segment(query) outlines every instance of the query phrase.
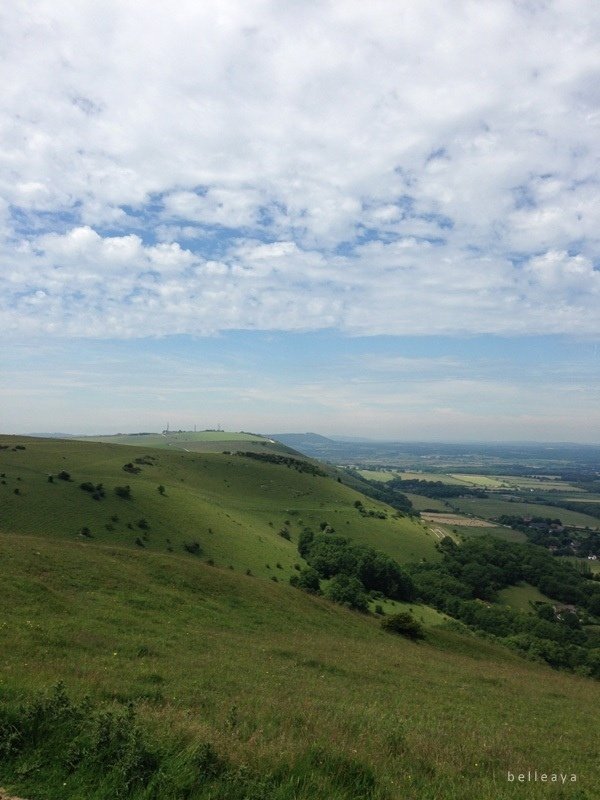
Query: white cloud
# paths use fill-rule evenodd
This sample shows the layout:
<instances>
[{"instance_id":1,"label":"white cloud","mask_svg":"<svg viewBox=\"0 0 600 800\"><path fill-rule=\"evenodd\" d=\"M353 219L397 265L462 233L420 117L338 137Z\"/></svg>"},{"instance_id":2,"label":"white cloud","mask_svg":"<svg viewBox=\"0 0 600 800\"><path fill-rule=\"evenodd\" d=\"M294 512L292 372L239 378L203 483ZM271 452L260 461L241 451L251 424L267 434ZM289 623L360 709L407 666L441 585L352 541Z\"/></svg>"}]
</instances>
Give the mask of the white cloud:
<instances>
[{"instance_id":1,"label":"white cloud","mask_svg":"<svg viewBox=\"0 0 600 800\"><path fill-rule=\"evenodd\" d=\"M597 296L599 255L597 142L600 138L597 43L600 9L592 0L530 4L498 0L446 4L437 0L411 4L349 0L341 4L216 0L180 2L176 14L162 3L108 2L99 13L92 1L31 0L3 11L3 95L0 103L1 291L1 322L13 332L58 331L72 335L127 336L240 328L306 329L333 326L352 333L600 332Z\"/></svg>"}]
</instances>

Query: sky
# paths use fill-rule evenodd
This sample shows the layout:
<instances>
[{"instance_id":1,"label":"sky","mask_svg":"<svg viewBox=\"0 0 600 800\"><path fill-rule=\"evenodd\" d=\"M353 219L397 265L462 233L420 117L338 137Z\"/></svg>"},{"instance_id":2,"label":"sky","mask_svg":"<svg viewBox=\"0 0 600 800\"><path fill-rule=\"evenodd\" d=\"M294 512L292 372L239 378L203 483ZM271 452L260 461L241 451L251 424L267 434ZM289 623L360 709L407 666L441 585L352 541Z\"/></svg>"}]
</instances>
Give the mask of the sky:
<instances>
[{"instance_id":1,"label":"sky","mask_svg":"<svg viewBox=\"0 0 600 800\"><path fill-rule=\"evenodd\" d=\"M600 5L594 0L369 0L217 0L164 2L21 0L0 10L0 431L85 433L215 427L266 432L303 431L411 440L600 442L600 49Z\"/></svg>"}]
</instances>

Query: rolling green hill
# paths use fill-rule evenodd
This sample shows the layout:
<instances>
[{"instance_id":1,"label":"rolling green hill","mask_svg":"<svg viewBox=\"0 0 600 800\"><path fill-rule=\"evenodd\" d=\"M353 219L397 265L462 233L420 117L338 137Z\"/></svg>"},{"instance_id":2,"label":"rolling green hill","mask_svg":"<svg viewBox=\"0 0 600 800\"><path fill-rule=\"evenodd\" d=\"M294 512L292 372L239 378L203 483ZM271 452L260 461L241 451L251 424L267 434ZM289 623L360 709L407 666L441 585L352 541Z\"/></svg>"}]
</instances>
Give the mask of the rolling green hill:
<instances>
[{"instance_id":1,"label":"rolling green hill","mask_svg":"<svg viewBox=\"0 0 600 800\"><path fill-rule=\"evenodd\" d=\"M288 579L298 559L296 545L299 532L305 525L317 530L323 521L338 533L384 550L401 562L437 557L433 536L418 522L397 515L383 504L373 500L364 501L367 508L385 514L385 519L360 515L353 503L363 496L336 480L282 465L236 455L143 450L122 445L43 439L19 439L24 450L13 450L15 438L2 437L0 445L9 445L0 451L0 496L3 512L0 529L91 542L137 546L166 553L183 551L184 545L197 542L205 560L266 576ZM117 496L114 488L130 486L130 500ZM81 484L102 485L103 495L82 489ZM289 531L290 541L279 535L284 527ZM60 472L67 472L69 480L60 479Z\"/></svg>"},{"instance_id":2,"label":"rolling green hill","mask_svg":"<svg viewBox=\"0 0 600 800\"><path fill-rule=\"evenodd\" d=\"M242 450L246 451L267 452L298 455L297 451L269 437L254 433L207 430L205 431L177 431L158 433L140 433L99 436L77 437L79 441L129 445L139 447L181 450L188 452L217 452Z\"/></svg>"},{"instance_id":3,"label":"rolling green hill","mask_svg":"<svg viewBox=\"0 0 600 800\"><path fill-rule=\"evenodd\" d=\"M594 800L598 733L591 709L600 699L599 684L528 662L429 609L386 602L386 612L409 606L426 625L426 640L417 643L383 632L375 615L359 614L288 586L299 556L295 545L302 526L326 523L350 538L369 543L404 562L437 557L433 537L421 525L361 496L364 508L386 513L386 518L363 516L353 504L360 495L332 478L246 457L131 448L126 445L0 437L0 576L2 583L0 630L0 784L31 800L182 800L397 800L509 800L516 792L506 773L533 770L577 775L577 796L544 784L527 785L527 798L566 797ZM113 489L129 484L132 499L120 498ZM202 552L190 553L183 546L197 541ZM50 688L63 680L67 694ZM278 534L285 526L292 541Z\"/></svg>"}]
</instances>

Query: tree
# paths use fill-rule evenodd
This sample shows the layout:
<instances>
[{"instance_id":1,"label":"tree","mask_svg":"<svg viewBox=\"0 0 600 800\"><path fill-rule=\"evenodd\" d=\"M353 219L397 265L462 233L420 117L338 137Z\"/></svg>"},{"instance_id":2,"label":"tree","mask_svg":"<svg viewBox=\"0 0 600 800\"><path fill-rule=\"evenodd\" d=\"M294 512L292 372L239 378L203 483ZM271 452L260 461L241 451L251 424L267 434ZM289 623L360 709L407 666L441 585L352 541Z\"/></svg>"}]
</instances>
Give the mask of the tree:
<instances>
[{"instance_id":1,"label":"tree","mask_svg":"<svg viewBox=\"0 0 600 800\"><path fill-rule=\"evenodd\" d=\"M350 608L365 612L368 610L368 599L363 585L358 578L350 577L345 574L340 574L335 576L325 591L325 596L337 603L345 605Z\"/></svg>"},{"instance_id":2,"label":"tree","mask_svg":"<svg viewBox=\"0 0 600 800\"><path fill-rule=\"evenodd\" d=\"M290 577L290 584L309 593L320 593L320 583L318 573L311 567L306 567L297 574Z\"/></svg>"}]
</instances>

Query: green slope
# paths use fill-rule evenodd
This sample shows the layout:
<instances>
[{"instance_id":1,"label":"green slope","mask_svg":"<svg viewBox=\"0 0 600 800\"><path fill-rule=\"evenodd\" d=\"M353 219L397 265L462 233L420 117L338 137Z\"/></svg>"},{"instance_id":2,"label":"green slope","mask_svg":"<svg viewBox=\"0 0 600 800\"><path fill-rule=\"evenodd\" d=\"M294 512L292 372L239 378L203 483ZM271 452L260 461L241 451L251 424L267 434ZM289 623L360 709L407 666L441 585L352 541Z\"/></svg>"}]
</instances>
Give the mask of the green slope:
<instances>
[{"instance_id":1,"label":"green slope","mask_svg":"<svg viewBox=\"0 0 600 800\"><path fill-rule=\"evenodd\" d=\"M397 518L392 510L376 501L365 498L332 478L317 476L279 465L233 455L173 452L85 442L3 437L0 442L11 446L0 451L0 473L7 475L0 484L1 530L55 536L89 542L135 545L137 539L146 549L181 553L185 543L199 542L203 559L213 559L216 563L265 576L275 575L287 580L299 559L295 545L304 525L318 530L321 523L326 521L337 533L384 550L402 562L438 557L434 547L434 538L420 523L404 517ZM353 505L357 498L362 498L367 509L388 514L386 519L362 516ZM87 482L103 485L105 496L97 501L79 486ZM120 499L114 492L115 486L131 486L131 500ZM290 530L291 542L278 535L283 526ZM64 469L71 477L71 481L60 480L57 476ZM141 471L135 474L122 470L126 463ZM139 528L140 519L148 522L148 529ZM16 441L27 449L13 450ZM88 529L91 536L82 537L81 529ZM161 496L157 487L164 486L165 494Z\"/></svg>"},{"instance_id":2,"label":"green slope","mask_svg":"<svg viewBox=\"0 0 600 800\"><path fill-rule=\"evenodd\" d=\"M600 699L599 684L528 663L489 643L442 627L431 629L426 642L417 644L383 633L374 618L362 616L287 587L207 565L187 558L100 544L3 533L0 537L0 558L3 590L1 703L2 713L61 679L74 697L91 696L88 715L99 705L114 710L131 701L136 704L139 722L153 748L163 751L164 771L180 774L193 768L192 743L208 743L236 770L210 783L198 772L189 793L134 793L124 796L143 798L191 798L310 800L323 796L334 800L446 798L456 800L501 800L514 797L514 786L506 782L506 771L551 770L578 774L579 800L593 800L595 787L598 730L589 711ZM17 759L0 761L0 782L33 800L113 800L110 784L78 768L62 769L66 753L51 749L53 738L39 741ZM527 786L527 798L548 797L548 786ZM247 784L253 774L273 776L270 785ZM236 782L246 775L243 794Z\"/></svg>"}]
</instances>

